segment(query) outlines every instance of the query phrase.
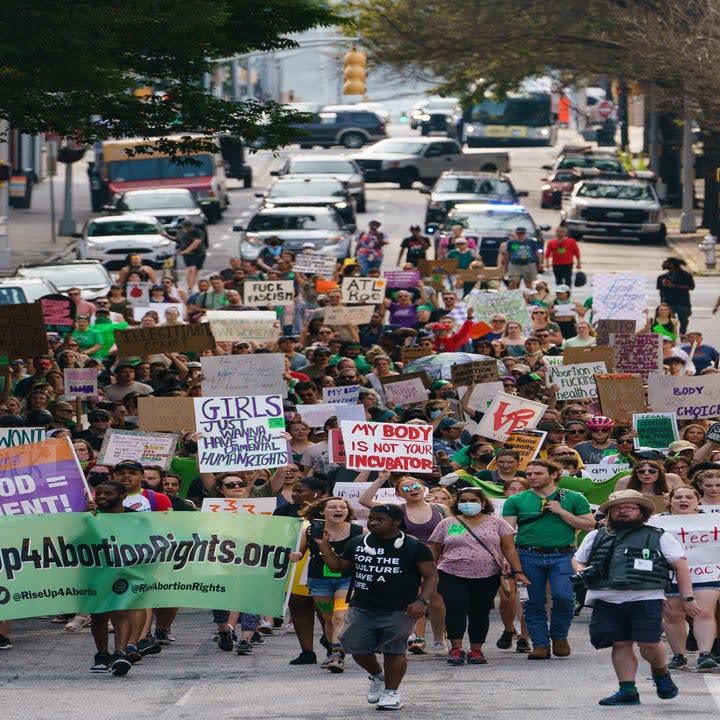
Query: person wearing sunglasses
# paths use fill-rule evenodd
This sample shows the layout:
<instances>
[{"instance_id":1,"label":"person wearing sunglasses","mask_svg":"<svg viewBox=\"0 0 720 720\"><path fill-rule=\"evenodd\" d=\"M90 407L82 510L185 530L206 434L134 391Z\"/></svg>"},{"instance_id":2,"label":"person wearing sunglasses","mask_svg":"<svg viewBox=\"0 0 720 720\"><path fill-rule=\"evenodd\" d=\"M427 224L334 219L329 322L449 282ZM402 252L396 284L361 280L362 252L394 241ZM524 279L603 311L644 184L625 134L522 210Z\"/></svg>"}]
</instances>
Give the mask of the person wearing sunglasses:
<instances>
[{"instance_id":1,"label":"person wearing sunglasses","mask_svg":"<svg viewBox=\"0 0 720 720\"><path fill-rule=\"evenodd\" d=\"M530 321L529 335L536 336L539 331L547 331L549 334L548 340L550 344L560 346L564 340L559 325L555 322L550 320L549 309L532 305L529 307L530 315Z\"/></svg>"},{"instance_id":2,"label":"person wearing sunglasses","mask_svg":"<svg viewBox=\"0 0 720 720\"><path fill-rule=\"evenodd\" d=\"M630 489L638 491L645 497L658 498L663 498L667 496L672 488L682 486L684 482L676 475L668 475L660 462L652 460L641 460L632 469L631 473L619 479L615 486L615 491ZM657 500L658 510L664 509L666 504L664 501Z\"/></svg>"},{"instance_id":3,"label":"person wearing sunglasses","mask_svg":"<svg viewBox=\"0 0 720 720\"><path fill-rule=\"evenodd\" d=\"M608 464L612 465L620 463L633 466L637 463L639 458L634 454L634 441L636 433L628 427L618 426L613 429L612 435L617 446L618 452L604 456L599 463L607 466Z\"/></svg>"}]
</instances>

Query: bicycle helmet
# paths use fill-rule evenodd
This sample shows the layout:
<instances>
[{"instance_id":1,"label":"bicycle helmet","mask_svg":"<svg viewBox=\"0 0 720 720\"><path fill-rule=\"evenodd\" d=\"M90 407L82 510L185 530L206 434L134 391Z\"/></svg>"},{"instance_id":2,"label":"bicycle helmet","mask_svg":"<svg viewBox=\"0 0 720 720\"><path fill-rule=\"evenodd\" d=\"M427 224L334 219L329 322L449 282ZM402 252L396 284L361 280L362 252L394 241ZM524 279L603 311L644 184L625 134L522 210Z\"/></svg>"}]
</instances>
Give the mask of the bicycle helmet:
<instances>
[{"instance_id":1,"label":"bicycle helmet","mask_svg":"<svg viewBox=\"0 0 720 720\"><path fill-rule=\"evenodd\" d=\"M592 430L610 430L614 427L615 423L612 419L605 416L595 415L590 418L586 423L588 428Z\"/></svg>"}]
</instances>

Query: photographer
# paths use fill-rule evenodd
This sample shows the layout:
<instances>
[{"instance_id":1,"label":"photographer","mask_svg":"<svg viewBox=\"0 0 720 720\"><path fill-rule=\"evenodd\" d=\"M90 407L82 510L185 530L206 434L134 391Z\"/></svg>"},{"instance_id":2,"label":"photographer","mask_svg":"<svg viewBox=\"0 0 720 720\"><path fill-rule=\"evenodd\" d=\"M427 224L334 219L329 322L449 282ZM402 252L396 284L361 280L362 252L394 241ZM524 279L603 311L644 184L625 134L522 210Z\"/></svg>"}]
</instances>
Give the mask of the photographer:
<instances>
[{"instance_id":1,"label":"photographer","mask_svg":"<svg viewBox=\"0 0 720 720\"><path fill-rule=\"evenodd\" d=\"M619 691L599 701L602 706L639 705L640 701L635 679L638 664L632 643L637 642L640 654L650 665L657 695L662 699L673 699L679 692L669 673L661 640L665 588L673 570L686 615L697 616L701 611L692 594L691 578L683 548L675 538L659 529L645 524L656 509L651 499L634 490L622 490L611 494L608 500L597 509L607 516L607 526L587 534L571 562L578 574L573 581L582 582L588 589L586 604L593 607L590 629L591 644L597 649L612 647L612 661L619 683Z\"/></svg>"}]
</instances>

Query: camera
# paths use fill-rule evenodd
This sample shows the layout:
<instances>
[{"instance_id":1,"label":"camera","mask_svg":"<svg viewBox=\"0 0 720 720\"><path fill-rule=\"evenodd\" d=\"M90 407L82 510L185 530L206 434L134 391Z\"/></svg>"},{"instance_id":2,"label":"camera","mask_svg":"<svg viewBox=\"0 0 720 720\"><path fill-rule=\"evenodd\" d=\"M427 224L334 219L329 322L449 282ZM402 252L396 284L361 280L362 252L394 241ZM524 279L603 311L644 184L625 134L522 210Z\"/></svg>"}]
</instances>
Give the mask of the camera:
<instances>
[{"instance_id":1,"label":"camera","mask_svg":"<svg viewBox=\"0 0 720 720\"><path fill-rule=\"evenodd\" d=\"M584 586L589 581L593 581L598 580L604 577L604 575L601 567L591 565L574 575L569 576L571 581L575 586Z\"/></svg>"}]
</instances>

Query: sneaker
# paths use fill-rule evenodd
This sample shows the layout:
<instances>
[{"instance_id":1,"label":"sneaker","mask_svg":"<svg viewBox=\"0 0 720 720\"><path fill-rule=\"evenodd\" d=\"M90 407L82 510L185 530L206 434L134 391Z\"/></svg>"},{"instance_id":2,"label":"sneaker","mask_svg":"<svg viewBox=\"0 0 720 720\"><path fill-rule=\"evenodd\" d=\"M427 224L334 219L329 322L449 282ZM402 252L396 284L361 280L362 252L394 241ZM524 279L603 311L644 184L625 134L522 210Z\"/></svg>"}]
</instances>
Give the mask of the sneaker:
<instances>
[{"instance_id":1,"label":"sneaker","mask_svg":"<svg viewBox=\"0 0 720 720\"><path fill-rule=\"evenodd\" d=\"M652 678L656 688L656 694L661 699L671 699L677 696L679 692L678 688L672 680L669 673L665 673L664 675L654 676Z\"/></svg>"},{"instance_id":2,"label":"sneaker","mask_svg":"<svg viewBox=\"0 0 720 720\"><path fill-rule=\"evenodd\" d=\"M127 674L132 667L132 664L128 658L122 653L117 653L112 656L111 669L113 675L118 676L123 676Z\"/></svg>"},{"instance_id":3,"label":"sneaker","mask_svg":"<svg viewBox=\"0 0 720 720\"><path fill-rule=\"evenodd\" d=\"M236 655L251 655L253 652L253 647L248 641L244 640L238 640L236 647Z\"/></svg>"},{"instance_id":4,"label":"sneaker","mask_svg":"<svg viewBox=\"0 0 720 720\"><path fill-rule=\"evenodd\" d=\"M268 621L264 621L259 624L257 631L263 634L273 634L273 623Z\"/></svg>"},{"instance_id":5,"label":"sneaker","mask_svg":"<svg viewBox=\"0 0 720 720\"><path fill-rule=\"evenodd\" d=\"M316 654L312 651L301 651L301 653L295 658L288 663L291 665L296 665L317 664L317 659Z\"/></svg>"},{"instance_id":6,"label":"sneaker","mask_svg":"<svg viewBox=\"0 0 720 720\"><path fill-rule=\"evenodd\" d=\"M5 650L12 649L13 646L11 640L7 637L3 635L0 635L0 650Z\"/></svg>"},{"instance_id":7,"label":"sneaker","mask_svg":"<svg viewBox=\"0 0 720 720\"><path fill-rule=\"evenodd\" d=\"M110 654L106 652L102 653L96 653L94 656L94 665L90 669L90 673L104 673L109 672L112 662L112 658Z\"/></svg>"},{"instance_id":8,"label":"sneaker","mask_svg":"<svg viewBox=\"0 0 720 720\"><path fill-rule=\"evenodd\" d=\"M137 650L143 657L147 655L154 655L160 653L162 649L162 646L156 642L152 635L150 635L140 640L137 644Z\"/></svg>"},{"instance_id":9,"label":"sneaker","mask_svg":"<svg viewBox=\"0 0 720 720\"><path fill-rule=\"evenodd\" d=\"M453 665L457 666L464 665L466 660L466 653L460 648L452 648L448 654L447 664Z\"/></svg>"},{"instance_id":10,"label":"sneaker","mask_svg":"<svg viewBox=\"0 0 720 720\"><path fill-rule=\"evenodd\" d=\"M515 636L515 631L503 630L502 634L496 643L496 647L500 649L509 649Z\"/></svg>"},{"instance_id":11,"label":"sneaker","mask_svg":"<svg viewBox=\"0 0 720 720\"><path fill-rule=\"evenodd\" d=\"M135 645L129 643L126 648L125 654L128 659L132 664L136 664L138 662L142 660L142 656Z\"/></svg>"},{"instance_id":12,"label":"sneaker","mask_svg":"<svg viewBox=\"0 0 720 720\"><path fill-rule=\"evenodd\" d=\"M367 699L368 703L375 704L380 700L381 695L385 688L384 674L382 674L375 676L368 676L369 682L369 686L367 692Z\"/></svg>"},{"instance_id":13,"label":"sneaker","mask_svg":"<svg viewBox=\"0 0 720 720\"><path fill-rule=\"evenodd\" d=\"M265 644L265 641L258 631L256 631L253 635L250 640L251 645L260 645Z\"/></svg>"},{"instance_id":14,"label":"sneaker","mask_svg":"<svg viewBox=\"0 0 720 720\"><path fill-rule=\"evenodd\" d=\"M225 651L232 651L234 646L234 642L231 631L219 631L218 634L218 639L217 641L219 649Z\"/></svg>"},{"instance_id":15,"label":"sneaker","mask_svg":"<svg viewBox=\"0 0 720 720\"><path fill-rule=\"evenodd\" d=\"M482 651L478 649L472 649L466 654L467 663L476 665L487 664L487 661Z\"/></svg>"},{"instance_id":16,"label":"sneaker","mask_svg":"<svg viewBox=\"0 0 720 720\"><path fill-rule=\"evenodd\" d=\"M422 654L426 654L426 642L424 638L420 636L415 636L413 642L409 645L408 650L412 653L417 655Z\"/></svg>"},{"instance_id":17,"label":"sneaker","mask_svg":"<svg viewBox=\"0 0 720 720\"><path fill-rule=\"evenodd\" d=\"M716 669L720 666L716 660L715 660L710 652L700 652L697 661L696 669L701 670L705 670Z\"/></svg>"},{"instance_id":18,"label":"sneaker","mask_svg":"<svg viewBox=\"0 0 720 720\"><path fill-rule=\"evenodd\" d=\"M530 643L524 638L521 637L517 639L515 652L520 653L531 653L531 648Z\"/></svg>"},{"instance_id":19,"label":"sneaker","mask_svg":"<svg viewBox=\"0 0 720 720\"><path fill-rule=\"evenodd\" d=\"M288 623L285 627L285 633L288 634L295 634L295 630L294 625L293 623Z\"/></svg>"},{"instance_id":20,"label":"sneaker","mask_svg":"<svg viewBox=\"0 0 720 720\"><path fill-rule=\"evenodd\" d=\"M598 704L602 706L636 705L641 705L638 692L628 693L619 690L614 694L608 697L601 699Z\"/></svg>"},{"instance_id":21,"label":"sneaker","mask_svg":"<svg viewBox=\"0 0 720 720\"><path fill-rule=\"evenodd\" d=\"M344 672L344 653L341 651L334 651L328 660L324 665L330 672L335 673L340 673Z\"/></svg>"},{"instance_id":22,"label":"sneaker","mask_svg":"<svg viewBox=\"0 0 720 720\"><path fill-rule=\"evenodd\" d=\"M671 660L669 661L668 666L669 669L679 669L687 667L687 658L682 654L674 654ZM699 657L698 660L699 663Z\"/></svg>"},{"instance_id":23,"label":"sneaker","mask_svg":"<svg viewBox=\"0 0 720 720\"><path fill-rule=\"evenodd\" d=\"M402 708L403 704L399 692L396 690L383 690L377 703L377 710L398 710Z\"/></svg>"},{"instance_id":24,"label":"sneaker","mask_svg":"<svg viewBox=\"0 0 720 720\"><path fill-rule=\"evenodd\" d=\"M448 654L448 649L447 645L445 641L434 641L432 648L432 652L433 656L438 657L444 657Z\"/></svg>"},{"instance_id":25,"label":"sneaker","mask_svg":"<svg viewBox=\"0 0 720 720\"><path fill-rule=\"evenodd\" d=\"M176 640L176 639L169 630L163 629L156 629L155 634L155 641L162 645L168 645Z\"/></svg>"}]
</instances>

